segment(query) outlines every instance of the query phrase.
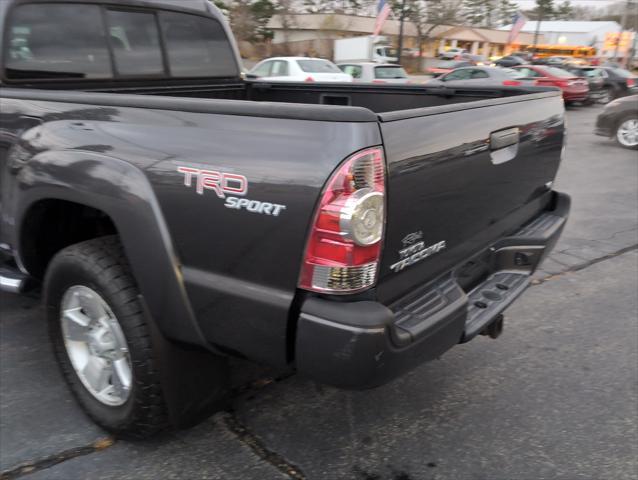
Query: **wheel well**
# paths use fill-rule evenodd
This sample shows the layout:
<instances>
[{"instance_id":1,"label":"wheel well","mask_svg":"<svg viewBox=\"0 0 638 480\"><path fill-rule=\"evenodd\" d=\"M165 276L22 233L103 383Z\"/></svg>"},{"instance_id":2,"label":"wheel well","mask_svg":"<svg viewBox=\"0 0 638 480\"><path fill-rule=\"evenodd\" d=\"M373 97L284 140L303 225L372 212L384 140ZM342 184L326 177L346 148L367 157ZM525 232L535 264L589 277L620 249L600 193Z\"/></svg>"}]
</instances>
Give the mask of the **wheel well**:
<instances>
[{"instance_id":1,"label":"wheel well","mask_svg":"<svg viewBox=\"0 0 638 480\"><path fill-rule=\"evenodd\" d=\"M636 118L638 118L638 114L635 113L635 112L629 111L622 114L620 114L615 122L614 129L618 129L623 122L629 119Z\"/></svg>"},{"instance_id":2,"label":"wheel well","mask_svg":"<svg viewBox=\"0 0 638 480\"><path fill-rule=\"evenodd\" d=\"M29 208L22 223L20 242L21 259L24 266L31 275L39 279L43 278L49 262L56 253L66 247L79 242L106 235L116 234L117 230L111 218L100 210L77 203L55 199L48 199L39 201Z\"/></svg>"}]
</instances>

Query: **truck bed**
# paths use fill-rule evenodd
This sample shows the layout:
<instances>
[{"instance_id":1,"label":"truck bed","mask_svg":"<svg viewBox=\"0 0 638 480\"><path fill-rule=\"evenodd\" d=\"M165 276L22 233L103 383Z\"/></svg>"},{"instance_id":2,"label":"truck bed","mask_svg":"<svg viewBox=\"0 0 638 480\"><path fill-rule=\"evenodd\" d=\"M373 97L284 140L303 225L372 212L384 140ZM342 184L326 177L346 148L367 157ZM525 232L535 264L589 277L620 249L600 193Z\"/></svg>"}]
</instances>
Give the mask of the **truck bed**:
<instances>
[{"instance_id":1,"label":"truck bed","mask_svg":"<svg viewBox=\"0 0 638 480\"><path fill-rule=\"evenodd\" d=\"M168 81L162 86L151 86L147 83L139 82L111 82L96 89L88 87L86 83L73 84L68 82L58 84L51 82L29 85L27 87L53 91L58 88L64 89L64 93L79 91L89 92L93 95L100 93L115 93L123 95L151 95L155 96L220 100L237 100L294 104L362 107L374 113L385 113L434 107L444 107L462 103L490 100L496 100L500 103L524 100L516 97L525 96L525 100L530 100L529 95L541 93L558 92L558 89L547 87L510 87L506 86L459 88L428 87L427 85L387 85L345 84L315 84L280 82L249 81L240 83L219 81L208 83L201 82L189 84ZM236 109L250 111L250 106L237 104Z\"/></svg>"},{"instance_id":2,"label":"truck bed","mask_svg":"<svg viewBox=\"0 0 638 480\"><path fill-rule=\"evenodd\" d=\"M71 187L61 180L58 188L70 202L90 197L97 208L115 216L125 210L166 227L166 234L157 238L140 236L139 219L118 226L150 309L169 338L188 343L201 343L275 365L294 361L295 317L302 293L298 290L299 268L316 203L329 176L344 159L361 149L383 144L387 167L387 226L376 288L364 294L389 306L417 288L462 265L498 239L517 230L551 204L551 185L560 161L564 132L562 99L558 90L543 88L477 88L452 91L418 86L395 86L234 83L153 86L114 83L94 89L47 84L45 88L3 88L3 121L14 139L28 131L20 151L37 153L26 170L24 193L5 192L3 206L15 201L20 218L40 195L50 195L51 172L75 172L77 183ZM250 180L250 198L288 206L275 222L272 217L230 210L212 195L198 195L184 186L184 177L175 169L181 165L239 173ZM192 315L166 308L166 292L182 291L166 282L159 289L156 279L174 276L174 264L158 265L147 246L168 241L165 251L174 251L183 276L171 279L189 298L183 311L192 311L193 329L173 319ZM396 271L405 239L414 233L426 247L445 242L446 248L430 258ZM124 179L146 184L147 214L139 207L97 196L92 192L121 191ZM491 135L514 128L521 134L514 153L503 161L495 157ZM490 266L482 266L460 282L468 292L483 280ZM6 224L0 240L10 245L19 245L21 232ZM93 175L94 161L117 171ZM34 243L29 252L43 249L32 236Z\"/></svg>"}]
</instances>

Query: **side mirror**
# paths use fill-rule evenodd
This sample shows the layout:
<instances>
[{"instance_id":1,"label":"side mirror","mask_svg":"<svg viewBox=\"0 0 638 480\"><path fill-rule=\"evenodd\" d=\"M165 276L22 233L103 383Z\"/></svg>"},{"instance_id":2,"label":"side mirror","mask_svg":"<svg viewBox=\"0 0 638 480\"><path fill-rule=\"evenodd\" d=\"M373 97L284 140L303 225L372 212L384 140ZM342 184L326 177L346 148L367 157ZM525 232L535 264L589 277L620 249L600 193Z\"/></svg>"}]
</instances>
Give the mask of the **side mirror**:
<instances>
[{"instance_id":1,"label":"side mirror","mask_svg":"<svg viewBox=\"0 0 638 480\"><path fill-rule=\"evenodd\" d=\"M246 73L245 75L245 79L250 80L254 80L259 78L258 75L257 75L253 73Z\"/></svg>"}]
</instances>

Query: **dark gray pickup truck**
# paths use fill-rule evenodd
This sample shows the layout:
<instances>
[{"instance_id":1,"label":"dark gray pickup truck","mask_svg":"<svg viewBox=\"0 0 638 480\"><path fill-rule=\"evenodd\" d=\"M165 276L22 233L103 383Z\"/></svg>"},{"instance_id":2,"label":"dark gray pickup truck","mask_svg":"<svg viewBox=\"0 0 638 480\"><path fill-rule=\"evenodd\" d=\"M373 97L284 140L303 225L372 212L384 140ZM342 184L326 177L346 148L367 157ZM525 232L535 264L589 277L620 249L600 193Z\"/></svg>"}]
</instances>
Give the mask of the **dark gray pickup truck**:
<instances>
[{"instance_id":1,"label":"dark gray pickup truck","mask_svg":"<svg viewBox=\"0 0 638 480\"><path fill-rule=\"evenodd\" d=\"M322 382L349 388L375 387L481 333L497 338L503 326L502 312L525 290L531 275L556 242L568 217L569 197L551 190L565 144L564 106L559 90L545 88L489 87L458 89L411 86L284 84L243 81L233 38L218 10L205 0L11 0L1 2L2 46L0 128L0 249L4 257L0 285L9 292L41 287L52 340L63 374L82 407L105 429L131 436L149 435L168 425L189 425L228 399L227 360L233 356L295 369Z\"/></svg>"}]
</instances>

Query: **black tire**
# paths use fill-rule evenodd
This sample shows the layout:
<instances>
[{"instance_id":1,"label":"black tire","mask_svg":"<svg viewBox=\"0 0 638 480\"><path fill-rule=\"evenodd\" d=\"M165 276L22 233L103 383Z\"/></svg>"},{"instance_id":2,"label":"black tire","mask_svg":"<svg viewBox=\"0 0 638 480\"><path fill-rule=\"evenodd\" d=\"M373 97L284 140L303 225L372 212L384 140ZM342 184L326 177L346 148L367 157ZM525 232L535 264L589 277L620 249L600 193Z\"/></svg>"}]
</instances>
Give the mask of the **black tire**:
<instances>
[{"instance_id":1,"label":"black tire","mask_svg":"<svg viewBox=\"0 0 638 480\"><path fill-rule=\"evenodd\" d=\"M617 145L623 148L631 150L638 150L638 145L631 146L622 144L619 139L618 135L618 131L623 123L628 120L638 120L638 116L634 113L629 113L620 118L620 119L616 124L614 130L614 135L613 137Z\"/></svg>"},{"instance_id":2,"label":"black tire","mask_svg":"<svg viewBox=\"0 0 638 480\"><path fill-rule=\"evenodd\" d=\"M49 333L60 368L72 392L83 409L95 422L107 430L121 436L131 438L143 438L155 434L169 425L166 405L162 392L157 366L154 359L149 330L139 300L139 293L120 242L117 236L107 236L79 243L66 248L55 255L48 268L44 284L44 301L49 328ZM106 405L93 396L84 386L73 368L65 347L60 318L60 306L63 294L70 287L76 285L86 286L98 293L107 303L118 320L127 342L132 366L133 377L131 390L126 402L119 406Z\"/></svg>"},{"instance_id":3,"label":"black tire","mask_svg":"<svg viewBox=\"0 0 638 480\"><path fill-rule=\"evenodd\" d=\"M605 97L601 99L597 102L603 105L605 105L615 99L615 94L613 88L609 87L604 87Z\"/></svg>"}]
</instances>

